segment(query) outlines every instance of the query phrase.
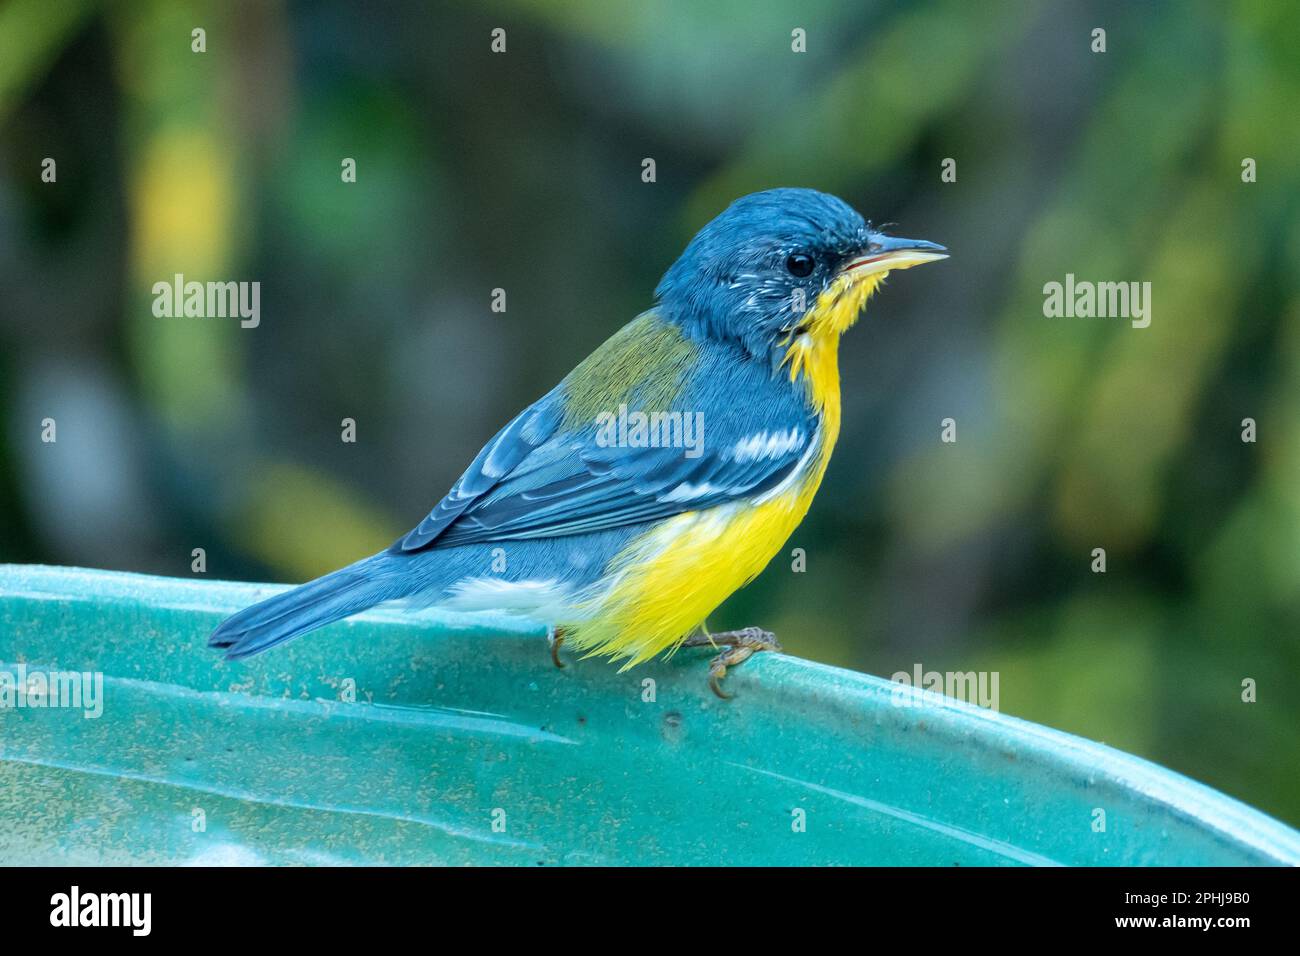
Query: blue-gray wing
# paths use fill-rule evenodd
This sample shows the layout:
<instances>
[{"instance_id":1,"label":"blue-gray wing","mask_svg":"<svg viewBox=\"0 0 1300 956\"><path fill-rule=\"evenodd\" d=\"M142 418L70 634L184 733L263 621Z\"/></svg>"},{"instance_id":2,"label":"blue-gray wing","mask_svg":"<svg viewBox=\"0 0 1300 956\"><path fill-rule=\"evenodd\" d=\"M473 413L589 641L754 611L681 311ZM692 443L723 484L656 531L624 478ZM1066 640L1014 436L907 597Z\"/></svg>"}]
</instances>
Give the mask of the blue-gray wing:
<instances>
[{"instance_id":1,"label":"blue-gray wing","mask_svg":"<svg viewBox=\"0 0 1300 956\"><path fill-rule=\"evenodd\" d=\"M761 366L743 364L723 355L698 364L679 399L683 408L681 426L624 434L589 420L580 424L565 422L565 382L519 415L489 442L447 495L422 522L389 550L399 553L469 544L566 536L625 527L761 495L780 486L808 462L819 436L819 420L796 390Z\"/></svg>"},{"instance_id":2,"label":"blue-gray wing","mask_svg":"<svg viewBox=\"0 0 1300 956\"><path fill-rule=\"evenodd\" d=\"M451 489L423 521L389 549L394 552L412 552L429 546L477 501L515 471L523 461L554 436L562 418L561 401L553 391L527 408L497 433L483 448Z\"/></svg>"},{"instance_id":3,"label":"blue-gray wing","mask_svg":"<svg viewBox=\"0 0 1300 956\"><path fill-rule=\"evenodd\" d=\"M465 508L439 536L436 547L589 533L651 521L764 494L785 482L806 461L816 437L812 423L804 422L773 429L760 429L734 435L695 456L682 447L602 447L591 433L564 436L533 452L509 477Z\"/></svg>"}]
</instances>

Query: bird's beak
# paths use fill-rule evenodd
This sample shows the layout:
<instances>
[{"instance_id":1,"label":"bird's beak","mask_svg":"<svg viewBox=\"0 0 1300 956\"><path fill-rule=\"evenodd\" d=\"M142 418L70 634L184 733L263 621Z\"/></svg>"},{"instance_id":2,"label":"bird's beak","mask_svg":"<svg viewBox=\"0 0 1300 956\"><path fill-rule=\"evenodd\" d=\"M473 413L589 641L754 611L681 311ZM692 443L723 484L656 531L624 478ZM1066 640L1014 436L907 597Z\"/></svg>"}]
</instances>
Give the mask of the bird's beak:
<instances>
[{"instance_id":1,"label":"bird's beak","mask_svg":"<svg viewBox=\"0 0 1300 956\"><path fill-rule=\"evenodd\" d=\"M947 258L947 251L945 247L929 241L873 234L870 243L861 253L846 264L841 271L857 279L865 276L910 268L914 266Z\"/></svg>"}]
</instances>

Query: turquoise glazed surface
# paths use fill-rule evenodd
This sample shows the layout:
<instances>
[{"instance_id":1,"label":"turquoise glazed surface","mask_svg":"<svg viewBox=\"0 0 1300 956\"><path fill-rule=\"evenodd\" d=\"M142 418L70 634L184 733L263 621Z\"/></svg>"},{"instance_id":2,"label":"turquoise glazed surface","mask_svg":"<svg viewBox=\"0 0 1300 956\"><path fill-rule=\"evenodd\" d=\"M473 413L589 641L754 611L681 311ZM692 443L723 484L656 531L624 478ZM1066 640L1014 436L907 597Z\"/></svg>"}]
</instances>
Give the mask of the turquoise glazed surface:
<instances>
[{"instance_id":1,"label":"turquoise glazed surface","mask_svg":"<svg viewBox=\"0 0 1300 956\"><path fill-rule=\"evenodd\" d=\"M278 587L31 566L0 566L0 672L90 671L103 673L103 715L93 720L72 708L0 708L0 864L567 864L1202 865L1297 864L1300 834L1242 804L1151 763L1066 734L952 701L898 707L893 683L781 655L760 654L726 678L735 700L720 701L706 689L707 650L691 650L623 674L595 659L554 669L541 630L497 620L383 609L343 622L248 662L228 664L204 645L207 634L224 615L275 591ZM1095 810L1105 811L1105 832L1094 831Z\"/></svg>"}]
</instances>

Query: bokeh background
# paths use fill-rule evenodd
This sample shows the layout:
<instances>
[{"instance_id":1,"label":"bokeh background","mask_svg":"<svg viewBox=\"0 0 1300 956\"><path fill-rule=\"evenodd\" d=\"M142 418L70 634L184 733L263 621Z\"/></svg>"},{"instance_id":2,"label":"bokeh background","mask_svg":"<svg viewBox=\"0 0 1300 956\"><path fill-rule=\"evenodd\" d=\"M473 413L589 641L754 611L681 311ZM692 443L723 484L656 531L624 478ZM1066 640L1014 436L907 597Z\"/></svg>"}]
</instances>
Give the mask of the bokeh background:
<instances>
[{"instance_id":1,"label":"bokeh background","mask_svg":"<svg viewBox=\"0 0 1300 956\"><path fill-rule=\"evenodd\" d=\"M461 4L6 0L0 7L0 558L189 576L192 548L206 548L210 577L298 582L384 547L426 513L493 431L649 302L655 282L696 229L741 193L782 184L835 191L874 220L951 247L949 262L894 276L843 346L844 430L822 493L790 545L807 550L805 574L783 557L718 613L714 628L763 623L795 654L884 675L913 668L999 671L1001 710L1137 752L1300 824L1300 161L1300 9L1293 2L746 2L523 0ZM261 324L153 317L150 286L179 272L190 278L261 281ZM1153 322L1044 318L1042 286L1065 277L1153 283ZM507 29L507 54L489 52L492 28ZM42 158L57 159L57 184L40 182ZM939 442L944 417L958 421L957 444ZM39 441L44 417L58 421L58 443ZM357 443L340 442L342 418L357 420ZM358 182L341 182L342 158L356 158ZM207 53L190 52L193 27L206 29ZM1107 29L1107 52L1090 51L1092 28ZM1108 572L1091 573L1094 547L1107 549ZM1258 183L1241 182L1243 158L1257 160ZM793 28L806 29L808 53L791 52ZM642 158L656 159L657 183L641 182ZM1241 702L1244 678L1258 681L1258 703ZM940 182L945 157L957 159L957 182ZM1258 442L1241 441L1245 417L1258 421ZM507 289L507 312L489 310L496 287Z\"/></svg>"}]
</instances>

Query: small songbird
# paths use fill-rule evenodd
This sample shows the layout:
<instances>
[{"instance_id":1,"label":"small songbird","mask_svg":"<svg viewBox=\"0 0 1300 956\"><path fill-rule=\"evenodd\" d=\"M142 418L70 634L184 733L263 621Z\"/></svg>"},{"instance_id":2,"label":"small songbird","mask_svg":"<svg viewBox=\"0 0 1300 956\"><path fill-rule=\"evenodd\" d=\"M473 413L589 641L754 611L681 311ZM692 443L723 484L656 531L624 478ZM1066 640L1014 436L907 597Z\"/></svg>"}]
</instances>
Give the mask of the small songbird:
<instances>
[{"instance_id":1,"label":"small songbird","mask_svg":"<svg viewBox=\"0 0 1300 956\"><path fill-rule=\"evenodd\" d=\"M945 258L943 245L883 235L841 199L809 189L782 188L746 195L701 229L658 284L655 305L615 333L556 386L498 431L424 520L386 550L250 607L226 619L208 639L232 660L245 658L380 603L401 598L450 610L496 610L546 624L556 665L560 644L633 665L682 646L710 646L722 651L710 664L710 685L720 697L722 676L757 651L780 649L773 635L757 628L714 634L701 630L709 613L761 571L803 519L823 477L840 429L838 342L889 272Z\"/></svg>"}]
</instances>

